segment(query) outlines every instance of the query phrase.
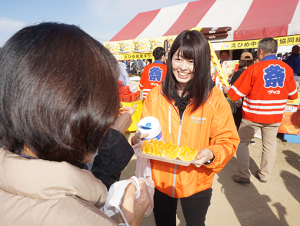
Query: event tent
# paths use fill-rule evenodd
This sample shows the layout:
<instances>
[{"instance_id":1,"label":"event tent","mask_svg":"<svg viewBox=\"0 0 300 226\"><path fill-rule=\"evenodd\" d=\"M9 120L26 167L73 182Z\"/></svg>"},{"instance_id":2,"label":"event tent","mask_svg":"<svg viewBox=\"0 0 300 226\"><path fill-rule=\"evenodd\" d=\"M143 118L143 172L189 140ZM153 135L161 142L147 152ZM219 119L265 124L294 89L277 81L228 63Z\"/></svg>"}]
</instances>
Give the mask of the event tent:
<instances>
[{"instance_id":1,"label":"event tent","mask_svg":"<svg viewBox=\"0 0 300 226\"><path fill-rule=\"evenodd\" d=\"M141 13L136 16L121 30L109 41L128 40L177 35L184 30L189 30L194 27L217 27L228 26L233 28L228 33L228 37L219 41L230 41L243 40L260 39L266 37L279 37L300 34L300 0L209 0L201 0Z\"/></svg>"}]
</instances>

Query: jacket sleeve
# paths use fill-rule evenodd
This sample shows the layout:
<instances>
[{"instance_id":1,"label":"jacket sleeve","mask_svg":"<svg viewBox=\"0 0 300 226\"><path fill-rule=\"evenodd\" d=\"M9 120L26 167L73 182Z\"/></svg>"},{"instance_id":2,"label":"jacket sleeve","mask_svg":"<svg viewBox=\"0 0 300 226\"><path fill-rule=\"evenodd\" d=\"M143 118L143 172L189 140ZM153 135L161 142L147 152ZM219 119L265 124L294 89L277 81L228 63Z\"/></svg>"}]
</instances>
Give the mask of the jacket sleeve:
<instances>
[{"instance_id":1,"label":"jacket sleeve","mask_svg":"<svg viewBox=\"0 0 300 226\"><path fill-rule=\"evenodd\" d=\"M288 95L288 99L293 100L297 99L298 97L297 89L295 81L293 74L292 75L291 77L290 75L290 80L288 84L289 84L288 87L289 90L287 91L289 92Z\"/></svg>"},{"instance_id":2,"label":"jacket sleeve","mask_svg":"<svg viewBox=\"0 0 300 226\"><path fill-rule=\"evenodd\" d=\"M93 163L92 170L91 170L95 177L102 181L106 186L108 190L111 185L115 182L120 179L121 172L127 165L131 159L134 153L133 149L123 134L116 130L110 128L106 133L101 143L98 151L98 155L95 158Z\"/></svg>"},{"instance_id":3,"label":"jacket sleeve","mask_svg":"<svg viewBox=\"0 0 300 226\"><path fill-rule=\"evenodd\" d=\"M237 149L240 140L238 135L232 114L230 107L227 101L223 95L219 95L218 99L218 103L215 107L214 115L211 123L210 138L210 144L206 148L212 151L215 157L215 158L211 164L205 166L212 169L216 173L220 172L229 161L235 153Z\"/></svg>"}]
</instances>

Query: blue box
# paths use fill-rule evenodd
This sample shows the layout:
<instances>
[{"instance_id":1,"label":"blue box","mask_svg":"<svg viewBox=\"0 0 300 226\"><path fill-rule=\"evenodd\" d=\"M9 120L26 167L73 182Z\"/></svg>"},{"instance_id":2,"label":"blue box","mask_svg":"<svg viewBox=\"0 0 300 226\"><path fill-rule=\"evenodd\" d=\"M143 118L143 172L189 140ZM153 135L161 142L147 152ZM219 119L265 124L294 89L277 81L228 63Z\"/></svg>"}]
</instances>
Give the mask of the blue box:
<instances>
[{"instance_id":1,"label":"blue box","mask_svg":"<svg viewBox=\"0 0 300 226\"><path fill-rule=\"evenodd\" d=\"M285 134L284 133L283 137L287 142L292 143L299 143L300 145L300 133L299 135Z\"/></svg>"}]
</instances>

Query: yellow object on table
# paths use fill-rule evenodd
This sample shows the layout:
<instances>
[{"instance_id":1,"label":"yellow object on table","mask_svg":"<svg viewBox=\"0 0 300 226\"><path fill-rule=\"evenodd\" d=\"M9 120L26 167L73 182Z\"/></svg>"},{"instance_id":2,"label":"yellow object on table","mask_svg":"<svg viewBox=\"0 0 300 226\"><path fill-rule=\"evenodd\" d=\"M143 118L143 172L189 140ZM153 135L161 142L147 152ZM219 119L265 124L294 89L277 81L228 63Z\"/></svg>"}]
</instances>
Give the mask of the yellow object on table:
<instances>
[{"instance_id":1,"label":"yellow object on table","mask_svg":"<svg viewBox=\"0 0 300 226\"><path fill-rule=\"evenodd\" d=\"M122 106L129 106L135 109L135 112L132 117L132 123L128 129L126 130L129 132L133 132L137 130L136 124L137 126L137 124L140 120L142 109L143 103L142 105L142 100L138 100L136 101L126 102L122 102L120 103L124 105Z\"/></svg>"}]
</instances>

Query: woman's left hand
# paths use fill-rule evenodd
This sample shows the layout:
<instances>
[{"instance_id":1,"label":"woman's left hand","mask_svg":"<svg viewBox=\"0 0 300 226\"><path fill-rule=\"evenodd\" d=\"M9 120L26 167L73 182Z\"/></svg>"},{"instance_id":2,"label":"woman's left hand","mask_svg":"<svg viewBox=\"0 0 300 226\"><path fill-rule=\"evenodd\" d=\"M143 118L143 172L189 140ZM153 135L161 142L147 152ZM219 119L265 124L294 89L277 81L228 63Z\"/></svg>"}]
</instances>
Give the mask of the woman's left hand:
<instances>
[{"instance_id":1,"label":"woman's left hand","mask_svg":"<svg viewBox=\"0 0 300 226\"><path fill-rule=\"evenodd\" d=\"M140 188L140 196L138 199L134 199L135 190L136 190L134 185L133 184L129 184L126 189L121 206L122 207L120 207L126 219L130 226L136 226L140 225L144 215L148 207L151 203L151 200L148 192L146 183L142 180L138 179L139 184ZM123 223L124 221L121 217L120 219L120 223ZM135 182L133 179L128 179L133 181Z\"/></svg>"},{"instance_id":2,"label":"woman's left hand","mask_svg":"<svg viewBox=\"0 0 300 226\"><path fill-rule=\"evenodd\" d=\"M196 167L200 167L202 165L206 162L214 158L214 156L213 152L208 149L203 149L202 151L198 151L197 159L199 159L193 163Z\"/></svg>"}]
</instances>

